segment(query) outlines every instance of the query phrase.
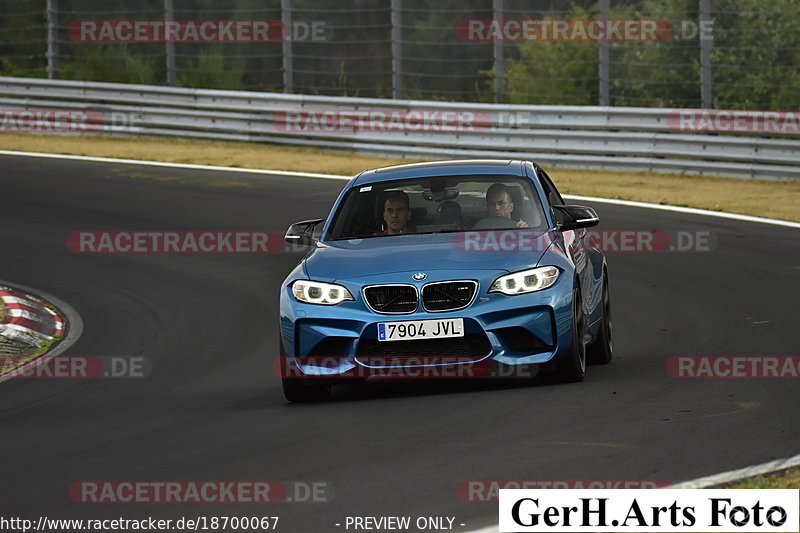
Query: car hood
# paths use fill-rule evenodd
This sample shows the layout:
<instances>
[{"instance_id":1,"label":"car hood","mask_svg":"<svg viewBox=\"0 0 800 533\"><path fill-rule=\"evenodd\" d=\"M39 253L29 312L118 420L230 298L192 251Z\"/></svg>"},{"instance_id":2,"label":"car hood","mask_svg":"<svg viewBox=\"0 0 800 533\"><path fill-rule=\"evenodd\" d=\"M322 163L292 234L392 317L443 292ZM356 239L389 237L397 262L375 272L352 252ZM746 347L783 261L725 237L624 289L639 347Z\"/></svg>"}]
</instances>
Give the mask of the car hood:
<instances>
[{"instance_id":1,"label":"car hood","mask_svg":"<svg viewBox=\"0 0 800 533\"><path fill-rule=\"evenodd\" d=\"M530 230L513 230L391 236L341 241L318 242L304 260L303 268L308 278L323 281L331 281L396 272L448 270L489 270L501 272L512 272L537 266L545 251L560 234L554 231L543 233Z\"/></svg>"}]
</instances>

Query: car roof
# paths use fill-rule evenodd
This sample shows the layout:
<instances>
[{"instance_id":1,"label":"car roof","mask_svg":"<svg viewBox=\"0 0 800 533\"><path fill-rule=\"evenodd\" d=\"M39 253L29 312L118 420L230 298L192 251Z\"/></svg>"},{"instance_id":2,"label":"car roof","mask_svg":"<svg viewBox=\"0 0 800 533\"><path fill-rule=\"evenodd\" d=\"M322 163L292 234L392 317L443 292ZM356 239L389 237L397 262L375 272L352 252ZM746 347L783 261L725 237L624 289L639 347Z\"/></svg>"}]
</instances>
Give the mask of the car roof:
<instances>
[{"instance_id":1,"label":"car roof","mask_svg":"<svg viewBox=\"0 0 800 533\"><path fill-rule=\"evenodd\" d=\"M404 164L367 170L358 175L353 185L357 185L408 178L459 175L485 175L526 176L524 166L525 162L517 160L447 160Z\"/></svg>"}]
</instances>

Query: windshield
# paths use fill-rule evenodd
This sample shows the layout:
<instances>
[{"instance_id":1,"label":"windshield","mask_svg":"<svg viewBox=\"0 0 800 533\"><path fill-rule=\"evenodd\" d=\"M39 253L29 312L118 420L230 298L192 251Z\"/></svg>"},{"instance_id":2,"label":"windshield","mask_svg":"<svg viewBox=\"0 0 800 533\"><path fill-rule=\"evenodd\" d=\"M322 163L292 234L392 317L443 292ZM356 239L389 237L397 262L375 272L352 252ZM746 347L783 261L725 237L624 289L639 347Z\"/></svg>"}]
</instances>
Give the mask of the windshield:
<instances>
[{"instance_id":1,"label":"windshield","mask_svg":"<svg viewBox=\"0 0 800 533\"><path fill-rule=\"evenodd\" d=\"M445 176L391 181L353 187L347 193L336 212L325 240L385 237L407 234L438 233L474 230L507 229L547 230L541 204L529 179L506 176Z\"/></svg>"}]
</instances>

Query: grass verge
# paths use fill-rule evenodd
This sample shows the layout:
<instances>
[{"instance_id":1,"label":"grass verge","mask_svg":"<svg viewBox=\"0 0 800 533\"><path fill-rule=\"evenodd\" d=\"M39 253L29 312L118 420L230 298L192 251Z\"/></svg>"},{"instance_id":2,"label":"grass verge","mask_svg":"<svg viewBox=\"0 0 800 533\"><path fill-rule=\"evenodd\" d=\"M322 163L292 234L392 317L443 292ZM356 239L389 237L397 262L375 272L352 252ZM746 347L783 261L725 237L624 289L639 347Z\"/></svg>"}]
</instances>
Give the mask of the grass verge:
<instances>
[{"instance_id":1,"label":"grass verge","mask_svg":"<svg viewBox=\"0 0 800 533\"><path fill-rule=\"evenodd\" d=\"M184 163L352 175L364 169L412 161L416 159L399 159L321 150L260 144L149 138L122 138L103 136L60 136L7 133L0 133L0 149ZM562 193L566 193L708 209L795 221L800 221L800 180L776 182L730 178L637 172L619 172L557 168L547 168Z\"/></svg>"},{"instance_id":2,"label":"grass verge","mask_svg":"<svg viewBox=\"0 0 800 533\"><path fill-rule=\"evenodd\" d=\"M766 475L758 476L729 484L724 485L720 488L733 489L796 489L800 488L800 468L797 467Z\"/></svg>"},{"instance_id":3,"label":"grass verge","mask_svg":"<svg viewBox=\"0 0 800 533\"><path fill-rule=\"evenodd\" d=\"M800 488L800 467L795 467L777 473L759 476L724 486L724 488L743 489L796 489Z\"/></svg>"},{"instance_id":4,"label":"grass verge","mask_svg":"<svg viewBox=\"0 0 800 533\"><path fill-rule=\"evenodd\" d=\"M46 339L42 338L38 347L16 342L8 342L0 343L0 377L21 367L37 358L46 354L53 346L57 340L53 339Z\"/></svg>"}]
</instances>

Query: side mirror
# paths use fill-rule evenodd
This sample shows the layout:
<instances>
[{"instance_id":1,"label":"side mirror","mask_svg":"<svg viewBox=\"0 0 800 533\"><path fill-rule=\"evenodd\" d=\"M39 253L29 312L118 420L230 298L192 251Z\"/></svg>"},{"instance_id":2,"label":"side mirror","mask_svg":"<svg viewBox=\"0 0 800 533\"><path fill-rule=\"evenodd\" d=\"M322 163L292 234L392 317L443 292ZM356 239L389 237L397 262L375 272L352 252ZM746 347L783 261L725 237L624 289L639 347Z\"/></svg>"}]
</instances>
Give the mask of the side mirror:
<instances>
[{"instance_id":1,"label":"side mirror","mask_svg":"<svg viewBox=\"0 0 800 533\"><path fill-rule=\"evenodd\" d=\"M553 207L559 229L563 231L573 230L595 226L599 223L599 219L594 209L585 206L575 205L553 205Z\"/></svg>"},{"instance_id":2,"label":"side mirror","mask_svg":"<svg viewBox=\"0 0 800 533\"><path fill-rule=\"evenodd\" d=\"M319 239L320 234L317 229L321 231L323 223L325 219L314 219L298 222L293 224L288 228L284 238L288 242L293 244L312 245Z\"/></svg>"}]
</instances>

